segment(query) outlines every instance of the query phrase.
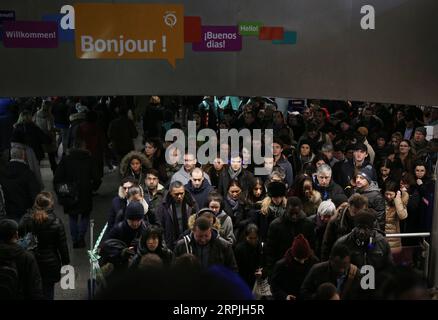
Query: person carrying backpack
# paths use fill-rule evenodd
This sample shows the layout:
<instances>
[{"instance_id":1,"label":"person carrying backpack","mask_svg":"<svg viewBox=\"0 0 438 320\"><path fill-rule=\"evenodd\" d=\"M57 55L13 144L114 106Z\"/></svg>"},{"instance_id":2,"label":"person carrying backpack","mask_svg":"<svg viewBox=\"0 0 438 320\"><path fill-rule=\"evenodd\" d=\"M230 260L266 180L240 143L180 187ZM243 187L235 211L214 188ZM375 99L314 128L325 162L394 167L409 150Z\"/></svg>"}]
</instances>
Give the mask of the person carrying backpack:
<instances>
[{"instance_id":1,"label":"person carrying backpack","mask_svg":"<svg viewBox=\"0 0 438 320\"><path fill-rule=\"evenodd\" d=\"M0 300L36 300L43 299L42 286L42 282L38 266L35 258L32 253L25 250L17 244L18 236L18 225L14 220L8 219L4 219L0 221Z\"/></svg>"}]
</instances>

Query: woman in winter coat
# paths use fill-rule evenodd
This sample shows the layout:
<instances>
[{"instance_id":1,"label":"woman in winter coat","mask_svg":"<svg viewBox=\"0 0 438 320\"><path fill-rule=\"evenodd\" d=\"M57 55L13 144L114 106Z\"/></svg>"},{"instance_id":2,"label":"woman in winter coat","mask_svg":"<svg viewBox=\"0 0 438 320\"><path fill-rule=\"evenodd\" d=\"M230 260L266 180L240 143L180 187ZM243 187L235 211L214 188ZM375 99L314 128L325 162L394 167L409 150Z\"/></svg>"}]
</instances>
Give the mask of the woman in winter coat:
<instances>
[{"instance_id":1,"label":"woman in winter coat","mask_svg":"<svg viewBox=\"0 0 438 320\"><path fill-rule=\"evenodd\" d=\"M158 226L154 225L150 225L143 231L138 245L136 254L133 259L130 266L131 267L137 268L140 262L142 257L147 254L154 254L158 255L161 259L164 266L169 267L172 263L174 258L174 254L171 250L167 248L163 242L163 230Z\"/></svg>"},{"instance_id":2,"label":"woman in winter coat","mask_svg":"<svg viewBox=\"0 0 438 320\"><path fill-rule=\"evenodd\" d=\"M233 230L233 223L231 218L227 215L223 209L223 196L216 192L211 192L208 197L207 206L215 215L220 224L219 235L232 245L236 244L236 239ZM246 222L244 221L239 221L243 228Z\"/></svg>"},{"instance_id":3,"label":"woman in winter coat","mask_svg":"<svg viewBox=\"0 0 438 320\"><path fill-rule=\"evenodd\" d=\"M240 229L241 222L249 218L248 215L247 209L243 200L242 192L242 188L238 180L234 178L229 184L227 190L226 196L224 197L223 204L224 204L223 209L227 215L231 218L234 229L234 232L236 239L239 239L239 232L244 231Z\"/></svg>"},{"instance_id":4,"label":"woman in winter coat","mask_svg":"<svg viewBox=\"0 0 438 320\"><path fill-rule=\"evenodd\" d=\"M120 172L123 177L132 176L135 180L144 190L145 186L146 171L151 168L151 163L142 152L132 151L125 156L123 158L120 165Z\"/></svg>"},{"instance_id":5,"label":"woman in winter coat","mask_svg":"<svg viewBox=\"0 0 438 320\"><path fill-rule=\"evenodd\" d=\"M283 215L285 212L287 200L286 195L286 187L284 183L280 182L272 182L267 185L268 191L268 195L262 202L261 209L253 214L254 223L258 226L259 230L259 235L262 242L266 242L269 226L274 219Z\"/></svg>"},{"instance_id":6,"label":"woman in winter coat","mask_svg":"<svg viewBox=\"0 0 438 320\"><path fill-rule=\"evenodd\" d=\"M64 226L62 222L56 215L54 211L54 200L51 192L41 192L36 197L32 211L24 216L21 221L19 227L19 234L24 237L27 233L31 233L38 239L38 244L35 250L35 256L38 264L42 279L43 293L48 300L54 300L54 284L60 281L61 267L70 263L69 253Z\"/></svg>"},{"instance_id":7,"label":"woman in winter coat","mask_svg":"<svg viewBox=\"0 0 438 320\"><path fill-rule=\"evenodd\" d=\"M426 232L430 232L432 227L432 220L434 204L435 186L435 181L431 179L430 175L431 175L425 163L419 160L414 167L414 173L416 185L419 195L421 198L421 209L420 221L419 221L421 229Z\"/></svg>"},{"instance_id":8,"label":"woman in winter coat","mask_svg":"<svg viewBox=\"0 0 438 320\"><path fill-rule=\"evenodd\" d=\"M163 152L164 152L161 140L157 138L147 138L145 141L145 147L143 151L142 151L147 158L151 163L152 167L159 172L159 179L163 184L167 182L166 166L166 162L165 157Z\"/></svg>"},{"instance_id":9,"label":"woman in winter coat","mask_svg":"<svg viewBox=\"0 0 438 320\"><path fill-rule=\"evenodd\" d=\"M307 175L301 174L296 178L296 182L292 190L289 194L289 196L294 196L299 197L303 204L303 210L307 216L311 216L316 214L319 206L322 200L321 198L321 194L317 191L313 189L313 182L311 177Z\"/></svg>"},{"instance_id":10,"label":"woman in winter coat","mask_svg":"<svg viewBox=\"0 0 438 320\"><path fill-rule=\"evenodd\" d=\"M386 214L385 233L387 234L396 233L400 233L400 220L406 219L408 215L407 209L407 205L409 200L409 195L407 192L399 190L399 185L395 182L391 181L387 181L385 185ZM397 254L401 252L401 246L402 246L400 238L388 238L388 242L390 246L391 250L393 254Z\"/></svg>"}]
</instances>

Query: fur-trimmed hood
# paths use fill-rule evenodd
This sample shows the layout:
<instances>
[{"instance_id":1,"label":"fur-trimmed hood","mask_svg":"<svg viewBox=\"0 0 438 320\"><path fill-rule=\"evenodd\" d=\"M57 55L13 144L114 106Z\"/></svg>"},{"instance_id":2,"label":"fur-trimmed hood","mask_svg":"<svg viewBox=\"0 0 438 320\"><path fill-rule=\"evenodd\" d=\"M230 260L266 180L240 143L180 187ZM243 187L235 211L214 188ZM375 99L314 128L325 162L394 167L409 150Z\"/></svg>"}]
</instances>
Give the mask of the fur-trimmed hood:
<instances>
[{"instance_id":1,"label":"fur-trimmed hood","mask_svg":"<svg viewBox=\"0 0 438 320\"><path fill-rule=\"evenodd\" d=\"M141 162L143 170L144 170L148 169L152 167L152 165L150 161L143 153L136 151L131 151L122 158L120 165L120 173L124 176L126 175L129 169L130 161L131 163L132 159L137 159Z\"/></svg>"},{"instance_id":2,"label":"fur-trimmed hood","mask_svg":"<svg viewBox=\"0 0 438 320\"><path fill-rule=\"evenodd\" d=\"M318 190L314 190L313 189L312 194L309 200L307 201L313 204L319 204L322 200L320 192L316 191Z\"/></svg>"},{"instance_id":3,"label":"fur-trimmed hood","mask_svg":"<svg viewBox=\"0 0 438 320\"><path fill-rule=\"evenodd\" d=\"M196 218L196 214L193 214L189 217L188 222L188 226L190 230L193 230L194 225ZM217 230L220 230L221 226L220 221L218 217L216 217L214 225L212 227Z\"/></svg>"}]
</instances>

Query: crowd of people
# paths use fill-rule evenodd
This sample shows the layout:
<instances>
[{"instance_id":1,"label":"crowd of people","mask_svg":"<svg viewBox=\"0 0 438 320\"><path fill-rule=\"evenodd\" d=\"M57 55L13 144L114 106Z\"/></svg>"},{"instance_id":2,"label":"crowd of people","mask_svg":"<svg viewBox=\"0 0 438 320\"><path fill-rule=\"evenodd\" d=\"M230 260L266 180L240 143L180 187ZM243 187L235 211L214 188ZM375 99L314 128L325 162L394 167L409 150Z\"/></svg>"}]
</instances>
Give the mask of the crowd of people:
<instances>
[{"instance_id":1,"label":"crowd of people","mask_svg":"<svg viewBox=\"0 0 438 320\"><path fill-rule=\"evenodd\" d=\"M0 229L0 261L19 259L27 262L16 263L19 275L28 274L20 285L21 298L53 297L53 286L59 279L59 269L70 262L63 225L53 210L54 196L44 191L39 165L47 152L53 174L53 186L59 202L69 216L69 228L74 249L83 249L93 203L93 194L99 189L105 171L118 171L120 183L108 208L107 228L100 246L101 282L112 284L123 281L132 272L153 272L181 267L201 272L219 265L238 274L247 286L265 298L278 300L402 298L407 299L426 298L424 279L413 275L410 268L416 266L416 255L407 257L405 248L420 246L420 238L386 238L391 233L430 232L432 226L438 139L428 139L428 130L438 123L438 108L335 101L313 101L293 106L286 112L279 111L274 100L262 98L240 98L240 107L219 103L216 97L153 97L108 97L24 99L11 102L8 106L9 116L1 143L9 158L0 171L2 198ZM263 164L254 164L253 153L264 150L264 139L251 139L252 151L241 145L238 152L216 139L207 140L219 154L211 163L199 163L196 154L172 146L172 141L165 141L166 131L177 128L187 133L187 120L195 121L197 132L208 127L218 133L220 129L273 129L272 156L265 155ZM376 290L364 290L360 284L362 266L372 266L376 274ZM39 240L35 255L17 243L31 231ZM142 134L142 148L136 150L133 141ZM394 282L409 279L410 286L393 286ZM266 175L256 175L257 168L266 168ZM203 139L196 139L199 145L206 143ZM228 155L225 159L220 157L221 151Z\"/></svg>"}]
</instances>

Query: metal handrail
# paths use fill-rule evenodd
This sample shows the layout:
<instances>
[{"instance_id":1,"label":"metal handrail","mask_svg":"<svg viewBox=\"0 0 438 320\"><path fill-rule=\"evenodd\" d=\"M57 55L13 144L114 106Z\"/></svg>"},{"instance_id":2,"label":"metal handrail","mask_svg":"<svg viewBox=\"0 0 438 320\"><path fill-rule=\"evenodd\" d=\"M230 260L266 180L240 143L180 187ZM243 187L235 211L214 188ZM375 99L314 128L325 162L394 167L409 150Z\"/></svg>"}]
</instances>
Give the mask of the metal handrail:
<instances>
[{"instance_id":1,"label":"metal handrail","mask_svg":"<svg viewBox=\"0 0 438 320\"><path fill-rule=\"evenodd\" d=\"M430 232L425 232L421 233L396 233L386 234L386 237L389 238L403 238L420 237L428 237L430 236Z\"/></svg>"}]
</instances>

